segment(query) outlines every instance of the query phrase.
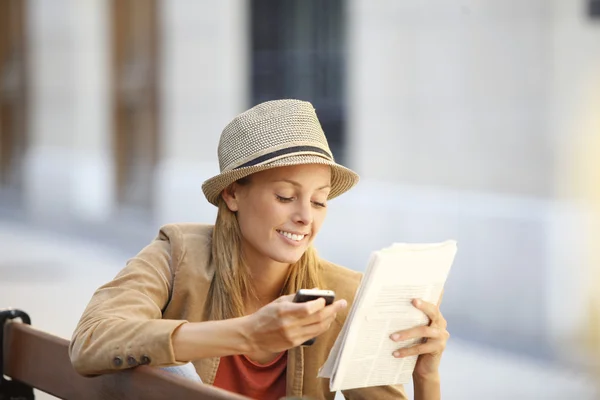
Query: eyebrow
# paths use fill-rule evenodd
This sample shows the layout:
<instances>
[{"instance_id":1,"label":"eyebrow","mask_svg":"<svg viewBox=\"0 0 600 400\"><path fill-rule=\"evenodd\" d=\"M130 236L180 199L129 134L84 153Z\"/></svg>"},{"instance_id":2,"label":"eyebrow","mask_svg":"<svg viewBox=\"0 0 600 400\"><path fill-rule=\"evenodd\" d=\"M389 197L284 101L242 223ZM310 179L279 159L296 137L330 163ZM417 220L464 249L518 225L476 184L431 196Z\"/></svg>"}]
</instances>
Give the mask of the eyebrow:
<instances>
[{"instance_id":1,"label":"eyebrow","mask_svg":"<svg viewBox=\"0 0 600 400\"><path fill-rule=\"evenodd\" d=\"M302 187L302 185L300 183L290 179L280 179L273 182L284 182L289 183L297 187ZM332 187L328 184L321 187L317 188L317 190L321 190Z\"/></svg>"}]
</instances>

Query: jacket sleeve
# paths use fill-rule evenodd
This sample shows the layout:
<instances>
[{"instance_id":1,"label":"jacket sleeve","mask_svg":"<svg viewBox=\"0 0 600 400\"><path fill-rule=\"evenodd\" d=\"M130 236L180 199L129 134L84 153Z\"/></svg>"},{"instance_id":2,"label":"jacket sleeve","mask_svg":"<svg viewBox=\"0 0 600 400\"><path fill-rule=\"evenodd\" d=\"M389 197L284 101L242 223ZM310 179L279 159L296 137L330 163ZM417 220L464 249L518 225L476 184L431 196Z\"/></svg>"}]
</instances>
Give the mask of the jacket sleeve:
<instances>
[{"instance_id":1,"label":"jacket sleeve","mask_svg":"<svg viewBox=\"0 0 600 400\"><path fill-rule=\"evenodd\" d=\"M185 364L175 360L172 344L172 333L187 320L162 320L162 312L169 300L172 288L174 265L177 265L181 250L172 244L180 233L176 228L163 228L156 239L128 262L125 268L120 271L114 279L97 289L86 308L73 334L69 349L69 356L76 371L84 376L96 375L145 364L156 366L178 365Z\"/></svg>"}]
</instances>

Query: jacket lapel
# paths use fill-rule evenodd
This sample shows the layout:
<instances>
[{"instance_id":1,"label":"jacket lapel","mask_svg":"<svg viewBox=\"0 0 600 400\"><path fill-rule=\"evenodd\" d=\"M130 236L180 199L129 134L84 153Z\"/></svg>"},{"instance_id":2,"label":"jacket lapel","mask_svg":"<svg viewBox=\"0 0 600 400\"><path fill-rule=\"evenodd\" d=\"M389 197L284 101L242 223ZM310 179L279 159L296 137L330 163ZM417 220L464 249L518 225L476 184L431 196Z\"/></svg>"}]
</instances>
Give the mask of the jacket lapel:
<instances>
[{"instance_id":1,"label":"jacket lapel","mask_svg":"<svg viewBox=\"0 0 600 400\"><path fill-rule=\"evenodd\" d=\"M303 347L296 347L288 350L287 360L286 383L286 396L298 397L302 396L303 388L304 355Z\"/></svg>"},{"instance_id":2,"label":"jacket lapel","mask_svg":"<svg viewBox=\"0 0 600 400\"><path fill-rule=\"evenodd\" d=\"M203 383L211 385L214 383L220 360L220 357L214 357L212 358L207 358L199 360L193 363L198 373L201 378Z\"/></svg>"}]
</instances>

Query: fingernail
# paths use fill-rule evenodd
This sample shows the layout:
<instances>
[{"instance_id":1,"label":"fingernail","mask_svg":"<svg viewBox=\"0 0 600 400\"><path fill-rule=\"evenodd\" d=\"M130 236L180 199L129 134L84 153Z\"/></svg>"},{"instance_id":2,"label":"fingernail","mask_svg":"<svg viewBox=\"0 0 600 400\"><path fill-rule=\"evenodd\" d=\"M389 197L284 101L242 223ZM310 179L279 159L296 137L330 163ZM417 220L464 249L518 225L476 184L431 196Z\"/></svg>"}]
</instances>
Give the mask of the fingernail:
<instances>
[{"instance_id":1,"label":"fingernail","mask_svg":"<svg viewBox=\"0 0 600 400\"><path fill-rule=\"evenodd\" d=\"M393 354L393 356L398 358L399 356L400 358L400 353L399 351L395 351Z\"/></svg>"},{"instance_id":2,"label":"fingernail","mask_svg":"<svg viewBox=\"0 0 600 400\"><path fill-rule=\"evenodd\" d=\"M394 341L398 341L400 338L400 334L394 333L396 334L392 334L391 337L391 339Z\"/></svg>"},{"instance_id":3,"label":"fingernail","mask_svg":"<svg viewBox=\"0 0 600 400\"><path fill-rule=\"evenodd\" d=\"M343 299L343 300L340 301L340 305L342 308L346 308L347 306L347 301Z\"/></svg>"},{"instance_id":4,"label":"fingernail","mask_svg":"<svg viewBox=\"0 0 600 400\"><path fill-rule=\"evenodd\" d=\"M420 306L421 304L421 300L419 299L415 299L414 301L414 305L416 306Z\"/></svg>"}]
</instances>

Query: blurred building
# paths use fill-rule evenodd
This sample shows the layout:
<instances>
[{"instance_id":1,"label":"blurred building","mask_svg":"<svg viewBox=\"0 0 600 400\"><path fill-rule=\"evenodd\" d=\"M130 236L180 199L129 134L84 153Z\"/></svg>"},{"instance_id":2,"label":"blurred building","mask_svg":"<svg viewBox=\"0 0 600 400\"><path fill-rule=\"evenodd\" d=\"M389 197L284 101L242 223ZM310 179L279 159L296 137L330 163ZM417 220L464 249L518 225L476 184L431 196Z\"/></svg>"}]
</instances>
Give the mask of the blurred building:
<instances>
[{"instance_id":1,"label":"blurred building","mask_svg":"<svg viewBox=\"0 0 600 400\"><path fill-rule=\"evenodd\" d=\"M117 231L126 224L141 222L151 226L173 221L212 221L215 209L205 203L200 187L203 180L217 173L216 148L221 130L232 117L260 101L291 96L314 103L337 159L359 172L364 180L354 192L336 201L330 211L330 223L320 238L322 255L356 269L363 269L370 251L393 241L432 241L455 237L461 247L446 290L444 311L459 335L513 350L552 356L586 328L585 283L588 277L581 265L581 211L561 191L565 167L571 164L572 142L577 140L576 121L598 111L586 106L586 97L600 73L600 20L594 16L594 0L463 0L424 2L417 0L221 0L217 1L169 0L0 0L0 207L39 222L109 224Z\"/></svg>"}]
</instances>

